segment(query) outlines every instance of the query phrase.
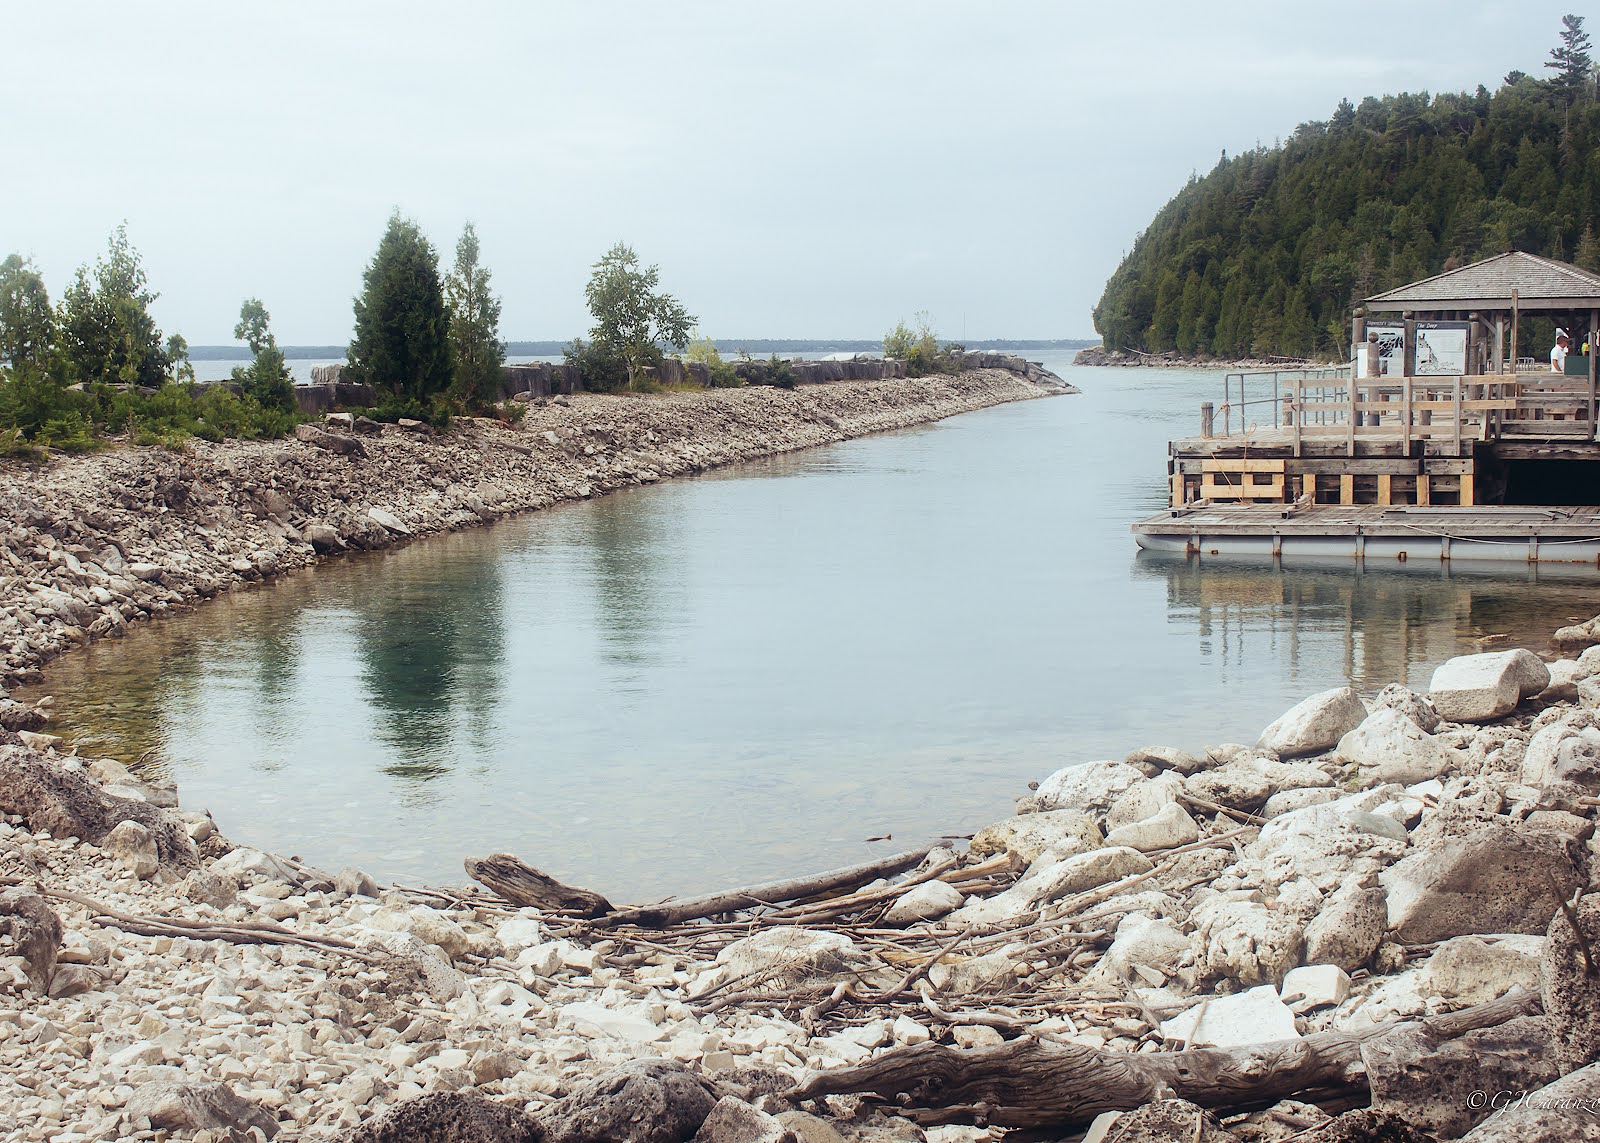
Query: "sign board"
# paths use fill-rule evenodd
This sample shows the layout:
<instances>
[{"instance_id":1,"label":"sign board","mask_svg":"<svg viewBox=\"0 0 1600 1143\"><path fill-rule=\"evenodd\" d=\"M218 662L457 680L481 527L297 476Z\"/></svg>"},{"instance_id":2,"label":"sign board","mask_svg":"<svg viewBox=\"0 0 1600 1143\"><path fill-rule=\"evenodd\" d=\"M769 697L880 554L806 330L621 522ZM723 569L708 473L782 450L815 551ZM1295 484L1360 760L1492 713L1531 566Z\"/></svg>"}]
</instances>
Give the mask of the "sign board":
<instances>
[{"instance_id":1,"label":"sign board","mask_svg":"<svg viewBox=\"0 0 1600 1143\"><path fill-rule=\"evenodd\" d=\"M1379 363L1378 376L1401 376L1403 369L1403 345L1404 327L1402 323L1369 322L1366 327L1369 338L1376 334L1379 351ZM1366 356L1363 349L1358 348L1356 359L1357 377L1364 378L1369 376L1366 366Z\"/></svg>"},{"instance_id":2,"label":"sign board","mask_svg":"<svg viewBox=\"0 0 1600 1143\"><path fill-rule=\"evenodd\" d=\"M1415 375L1420 376L1458 376L1467 374L1469 322L1417 322L1416 327L1416 354Z\"/></svg>"}]
</instances>

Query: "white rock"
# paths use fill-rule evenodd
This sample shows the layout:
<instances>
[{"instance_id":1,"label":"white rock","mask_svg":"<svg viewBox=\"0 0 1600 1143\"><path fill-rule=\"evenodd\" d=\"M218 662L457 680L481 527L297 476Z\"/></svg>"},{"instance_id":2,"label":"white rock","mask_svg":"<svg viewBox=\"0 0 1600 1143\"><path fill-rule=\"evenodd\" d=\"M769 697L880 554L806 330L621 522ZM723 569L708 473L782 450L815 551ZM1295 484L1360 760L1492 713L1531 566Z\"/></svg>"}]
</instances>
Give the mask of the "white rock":
<instances>
[{"instance_id":1,"label":"white rock","mask_svg":"<svg viewBox=\"0 0 1600 1143\"><path fill-rule=\"evenodd\" d=\"M496 937L507 952L513 954L521 949L540 944L545 940L545 931L540 917L533 910L522 910L517 914L502 921L496 929Z\"/></svg>"},{"instance_id":2,"label":"white rock","mask_svg":"<svg viewBox=\"0 0 1600 1143\"><path fill-rule=\"evenodd\" d=\"M788 926L764 930L730 944L717 953L716 962L725 967L731 977L751 977L742 987L748 989L766 985L778 990L796 987L802 984L831 979L849 971L860 958L859 950L851 939L839 933Z\"/></svg>"},{"instance_id":3,"label":"white rock","mask_svg":"<svg viewBox=\"0 0 1600 1143\"><path fill-rule=\"evenodd\" d=\"M1314 805L1329 803L1338 799L1340 793L1333 788L1322 787L1284 790L1271 796L1260 811L1259 816L1270 819Z\"/></svg>"},{"instance_id":4,"label":"white rock","mask_svg":"<svg viewBox=\"0 0 1600 1143\"><path fill-rule=\"evenodd\" d=\"M1273 886L1305 876L1323 892L1331 892L1356 873L1377 872L1403 857L1408 847L1406 828L1392 818L1357 809L1343 801L1314 806L1277 816L1267 823L1247 849L1248 856L1260 863L1263 884Z\"/></svg>"},{"instance_id":5,"label":"white rock","mask_svg":"<svg viewBox=\"0 0 1600 1143\"><path fill-rule=\"evenodd\" d=\"M369 509L368 518L392 533L409 536L413 531L401 521L398 517L384 509L374 507Z\"/></svg>"},{"instance_id":6,"label":"white rock","mask_svg":"<svg viewBox=\"0 0 1600 1143\"><path fill-rule=\"evenodd\" d=\"M153 836L146 826L126 819L113 828L102 840L101 848L115 857L139 878L151 878L160 867L158 848Z\"/></svg>"},{"instance_id":7,"label":"white rock","mask_svg":"<svg viewBox=\"0 0 1600 1143\"><path fill-rule=\"evenodd\" d=\"M581 1030L589 1028L638 1043L651 1043L666 1038L668 1031L654 1023L643 1013L634 1009L614 1009L595 1002L578 1002L561 1006L557 1011L559 1020L577 1025Z\"/></svg>"},{"instance_id":8,"label":"white rock","mask_svg":"<svg viewBox=\"0 0 1600 1143\"><path fill-rule=\"evenodd\" d=\"M1440 665L1432 676L1428 699L1443 718L1458 722L1484 722L1510 713L1522 698L1538 694L1550 684L1550 674L1544 664L1528 650L1520 649L1456 657Z\"/></svg>"},{"instance_id":9,"label":"white rock","mask_svg":"<svg viewBox=\"0 0 1600 1143\"><path fill-rule=\"evenodd\" d=\"M1384 709L1394 709L1407 716L1423 731L1431 734L1436 730L1441 720L1439 715L1426 698L1400 685L1391 683L1382 689L1369 707L1369 714Z\"/></svg>"},{"instance_id":10,"label":"white rock","mask_svg":"<svg viewBox=\"0 0 1600 1143\"><path fill-rule=\"evenodd\" d=\"M945 882L933 880L915 886L899 897L883 916L883 924L898 927L941 917L962 905L965 899L959 891Z\"/></svg>"},{"instance_id":11,"label":"white rock","mask_svg":"<svg viewBox=\"0 0 1600 1143\"><path fill-rule=\"evenodd\" d=\"M1304 931L1296 919L1252 901L1214 899L1202 903L1190 917L1195 926L1194 947L1197 958L1210 973L1249 985L1279 982L1289 970L1300 964L1304 948Z\"/></svg>"},{"instance_id":12,"label":"white rock","mask_svg":"<svg viewBox=\"0 0 1600 1143\"><path fill-rule=\"evenodd\" d=\"M1121 826L1107 834L1106 844L1111 847L1126 846L1141 852L1149 852L1173 848L1198 841L1199 829L1191 816L1174 801L1152 816Z\"/></svg>"},{"instance_id":13,"label":"white rock","mask_svg":"<svg viewBox=\"0 0 1600 1143\"><path fill-rule=\"evenodd\" d=\"M420 905L406 907L386 906L377 910L366 921L369 928L408 933L427 943L439 947L452 961L476 947L471 937L458 925L436 910Z\"/></svg>"},{"instance_id":14,"label":"white rock","mask_svg":"<svg viewBox=\"0 0 1600 1143\"><path fill-rule=\"evenodd\" d=\"M1131 913L1124 916L1117 926L1115 939L1092 971L1091 976L1109 976L1120 982L1143 983L1146 979L1137 971L1141 967L1165 977L1171 976L1178 967L1192 959L1192 944L1188 936L1167 922L1138 913Z\"/></svg>"},{"instance_id":15,"label":"white rock","mask_svg":"<svg viewBox=\"0 0 1600 1143\"><path fill-rule=\"evenodd\" d=\"M355 938L360 945L382 949L393 960L395 968L416 981L419 987L436 1001L443 1003L461 996L465 990L465 979L438 951L436 947L407 933L361 927L355 930Z\"/></svg>"},{"instance_id":16,"label":"white rock","mask_svg":"<svg viewBox=\"0 0 1600 1143\"><path fill-rule=\"evenodd\" d=\"M1101 886L1128 876L1150 871L1154 866L1144 855L1128 847L1109 847L1058 859L1049 851L1035 862L1015 885L995 896L984 900L970 900L949 916L967 923L998 920L1028 912L1045 903Z\"/></svg>"},{"instance_id":17,"label":"white rock","mask_svg":"<svg viewBox=\"0 0 1600 1143\"><path fill-rule=\"evenodd\" d=\"M1366 708L1351 687L1341 687L1317 693L1301 701L1268 727L1263 733L1258 743L1258 748L1276 752L1281 758L1313 754L1331 748L1347 733L1361 723L1367 716Z\"/></svg>"},{"instance_id":18,"label":"white rock","mask_svg":"<svg viewBox=\"0 0 1600 1143\"><path fill-rule=\"evenodd\" d=\"M292 884L298 884L301 877L295 868L276 856L251 847L239 846L214 861L210 868L213 873L229 876L237 880L248 874L253 874L269 880L279 880Z\"/></svg>"},{"instance_id":19,"label":"white rock","mask_svg":"<svg viewBox=\"0 0 1600 1143\"><path fill-rule=\"evenodd\" d=\"M895 1018L891 1031L894 1041L903 1046L912 1046L926 1042L930 1039L930 1033L924 1026L907 1016L902 1015Z\"/></svg>"},{"instance_id":20,"label":"white rock","mask_svg":"<svg viewBox=\"0 0 1600 1143\"><path fill-rule=\"evenodd\" d=\"M1078 853L1098 848L1104 840L1092 817L1073 808L1018 815L986 827L974 836L969 846L969 854L980 857L1009 851L1016 854L1025 862L1032 862L1047 849L1069 847Z\"/></svg>"},{"instance_id":21,"label":"white rock","mask_svg":"<svg viewBox=\"0 0 1600 1143\"><path fill-rule=\"evenodd\" d=\"M1109 831L1151 818L1178 800L1184 788L1183 776L1169 770L1144 782L1133 785L1115 800L1108 811L1105 822Z\"/></svg>"},{"instance_id":22,"label":"white rock","mask_svg":"<svg viewBox=\"0 0 1600 1143\"><path fill-rule=\"evenodd\" d=\"M1487 937L1461 936L1442 942L1423 966L1419 986L1421 993L1448 997L1463 1007L1498 998L1515 982L1536 992L1541 988L1540 961L1545 939L1542 935L1502 934Z\"/></svg>"},{"instance_id":23,"label":"white rock","mask_svg":"<svg viewBox=\"0 0 1600 1143\"><path fill-rule=\"evenodd\" d=\"M1122 762L1103 760L1088 762L1060 769L1042 781L1034 798L1043 810L1072 809L1095 815L1104 814L1116 798L1133 785L1147 780L1140 769Z\"/></svg>"},{"instance_id":24,"label":"white rock","mask_svg":"<svg viewBox=\"0 0 1600 1143\"><path fill-rule=\"evenodd\" d=\"M1522 782L1529 786L1542 788L1559 781L1569 781L1593 787L1600 769L1600 730L1584 725L1574 725L1575 721L1561 720L1541 728L1530 738L1525 749L1520 774Z\"/></svg>"},{"instance_id":25,"label":"white rock","mask_svg":"<svg viewBox=\"0 0 1600 1143\"><path fill-rule=\"evenodd\" d=\"M1425 732L1407 715L1393 708L1384 708L1375 711L1357 727L1341 738L1336 749L1336 756L1342 762L1356 766L1363 779L1384 782L1415 783L1436 777L1450 767L1454 759L1451 751L1434 736Z\"/></svg>"},{"instance_id":26,"label":"white rock","mask_svg":"<svg viewBox=\"0 0 1600 1143\"><path fill-rule=\"evenodd\" d=\"M1161 1032L1165 1038L1184 1041L1191 1046L1206 1045L1224 1047L1255 1044L1300 1038L1291 1009L1282 1003L1276 989L1270 985L1263 985L1232 996L1213 997L1162 1023Z\"/></svg>"},{"instance_id":27,"label":"white rock","mask_svg":"<svg viewBox=\"0 0 1600 1143\"><path fill-rule=\"evenodd\" d=\"M968 996L1009 992L1016 984L1018 977L1018 966L1005 949L985 955L942 960L929 971L929 978L936 988L950 995Z\"/></svg>"},{"instance_id":28,"label":"white rock","mask_svg":"<svg viewBox=\"0 0 1600 1143\"><path fill-rule=\"evenodd\" d=\"M1281 998L1296 1012L1304 1012L1324 1007L1336 1006L1344 1002L1350 991L1350 979L1347 973L1337 965L1320 964L1298 967L1286 975L1281 987Z\"/></svg>"},{"instance_id":29,"label":"white rock","mask_svg":"<svg viewBox=\"0 0 1600 1143\"><path fill-rule=\"evenodd\" d=\"M1306 957L1314 963L1333 963L1351 973L1367 964L1380 942L1387 923L1386 897L1381 888L1349 883L1340 888L1325 904L1321 911L1306 929Z\"/></svg>"}]
</instances>

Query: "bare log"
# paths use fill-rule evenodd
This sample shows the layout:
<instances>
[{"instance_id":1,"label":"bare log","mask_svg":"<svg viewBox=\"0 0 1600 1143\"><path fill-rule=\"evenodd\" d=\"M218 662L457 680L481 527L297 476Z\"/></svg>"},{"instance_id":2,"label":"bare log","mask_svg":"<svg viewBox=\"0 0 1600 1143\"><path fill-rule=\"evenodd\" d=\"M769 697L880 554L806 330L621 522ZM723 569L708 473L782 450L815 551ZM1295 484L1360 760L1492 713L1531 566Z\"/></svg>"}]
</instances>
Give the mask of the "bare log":
<instances>
[{"instance_id":1,"label":"bare log","mask_svg":"<svg viewBox=\"0 0 1600 1143\"><path fill-rule=\"evenodd\" d=\"M468 857L463 862L467 874L513 904L548 910L574 912L588 919L612 912L613 906L602 896L587 890L568 886L524 863L513 855L498 852L481 859Z\"/></svg>"},{"instance_id":2,"label":"bare log","mask_svg":"<svg viewBox=\"0 0 1600 1143\"><path fill-rule=\"evenodd\" d=\"M1101 1112L1133 1109L1155 1099L1175 1096L1210 1109L1271 1102L1309 1090L1338 1092L1367 1089L1360 1054L1361 1044L1405 1028L1423 1027L1447 1038L1540 1011L1539 995L1518 985L1499 999L1427 1021L1391 1021L1354 1032L1323 1031L1301 1039L1241 1047L1150 1053L1122 1053L1023 1037L990 1047L962 1050L931 1043L893 1050L859 1066L811 1074L786 1097L799 1101L829 1094L871 1092L907 1107L950 1111L950 1116L918 1117L928 1123L981 1114L991 1126L1060 1127L1086 1123Z\"/></svg>"},{"instance_id":3,"label":"bare log","mask_svg":"<svg viewBox=\"0 0 1600 1143\"><path fill-rule=\"evenodd\" d=\"M932 850L931 845L806 877L783 880L649 905L614 911L596 920L596 925L604 927L627 924L650 928L662 928L679 923L743 909L795 900L855 886L880 877L893 875L916 865Z\"/></svg>"}]
</instances>

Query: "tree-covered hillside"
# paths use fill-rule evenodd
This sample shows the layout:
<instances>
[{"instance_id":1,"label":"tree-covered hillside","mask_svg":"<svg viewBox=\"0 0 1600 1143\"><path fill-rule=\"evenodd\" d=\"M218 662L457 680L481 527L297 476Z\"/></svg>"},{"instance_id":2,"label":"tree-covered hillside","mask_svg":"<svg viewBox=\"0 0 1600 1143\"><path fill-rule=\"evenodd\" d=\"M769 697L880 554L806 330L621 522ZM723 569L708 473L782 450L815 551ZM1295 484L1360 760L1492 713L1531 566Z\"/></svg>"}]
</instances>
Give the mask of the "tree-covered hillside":
<instances>
[{"instance_id":1,"label":"tree-covered hillside","mask_svg":"<svg viewBox=\"0 0 1600 1143\"><path fill-rule=\"evenodd\" d=\"M1505 250L1524 250L1600 270L1600 106L1581 18L1568 16L1544 79L1512 72L1498 90L1432 96L1422 93L1341 102L1329 121L1301 124L1284 144L1222 159L1208 175L1192 180L1160 211L1108 282L1093 317L1107 347L1217 355L1341 356L1347 353L1351 304L1374 293Z\"/></svg>"}]
</instances>

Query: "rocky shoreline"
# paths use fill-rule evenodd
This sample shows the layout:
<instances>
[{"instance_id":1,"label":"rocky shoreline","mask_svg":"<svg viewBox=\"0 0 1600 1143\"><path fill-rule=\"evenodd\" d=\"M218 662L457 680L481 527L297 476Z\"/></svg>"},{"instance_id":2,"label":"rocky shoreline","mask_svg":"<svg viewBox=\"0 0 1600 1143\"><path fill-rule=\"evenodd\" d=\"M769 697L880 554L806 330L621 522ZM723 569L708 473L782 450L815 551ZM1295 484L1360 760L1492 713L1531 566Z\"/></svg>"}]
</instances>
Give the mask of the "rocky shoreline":
<instances>
[{"instance_id":1,"label":"rocky shoreline","mask_svg":"<svg viewBox=\"0 0 1600 1143\"><path fill-rule=\"evenodd\" d=\"M1600 977L1588 965L1600 936L1600 897L1590 897L1600 770L1600 619L1558 635L1575 656L1546 663L1524 650L1464 656L1441 665L1426 696L1392 686L1366 699L1340 687L1304 699L1249 744L1153 748L1058 768L966 846L905 854L903 872L793 903L725 900L682 919L622 910L559 885L569 909L530 907L474 861L468 869L498 890L383 887L358 869L330 873L226 841L208 814L180 809L175 789L36 733L0 731L0 980L0 1128L23 1140L182 1139L680 1141L990 1140L1075 1138L1256 1143L1600 1138Z\"/></svg>"},{"instance_id":2,"label":"rocky shoreline","mask_svg":"<svg viewBox=\"0 0 1600 1143\"><path fill-rule=\"evenodd\" d=\"M509 515L743 461L915 425L1005 402L1076 390L1020 361L1021 372L996 367L911 379L836 382L785 389L759 387L636 395L574 394L530 401L520 424L464 418L439 435L419 425L383 426L344 414L298 427L296 440L192 442L184 453L127 446L88 456L59 457L39 471L15 462L0 471L0 615L0 689L39 679L38 667L76 645L122 632L127 624L178 610L211 596L352 550L381 549L422 536L486 523ZM0 693L0 726L27 727L33 718Z\"/></svg>"},{"instance_id":3,"label":"rocky shoreline","mask_svg":"<svg viewBox=\"0 0 1600 1143\"><path fill-rule=\"evenodd\" d=\"M1309 360L1275 357L1228 359L1180 354L1176 350L1153 354L1135 350L1109 350L1102 346L1094 346L1076 352L1073 364L1077 366L1169 368L1225 370L1269 370L1314 368L1318 364Z\"/></svg>"}]
</instances>

